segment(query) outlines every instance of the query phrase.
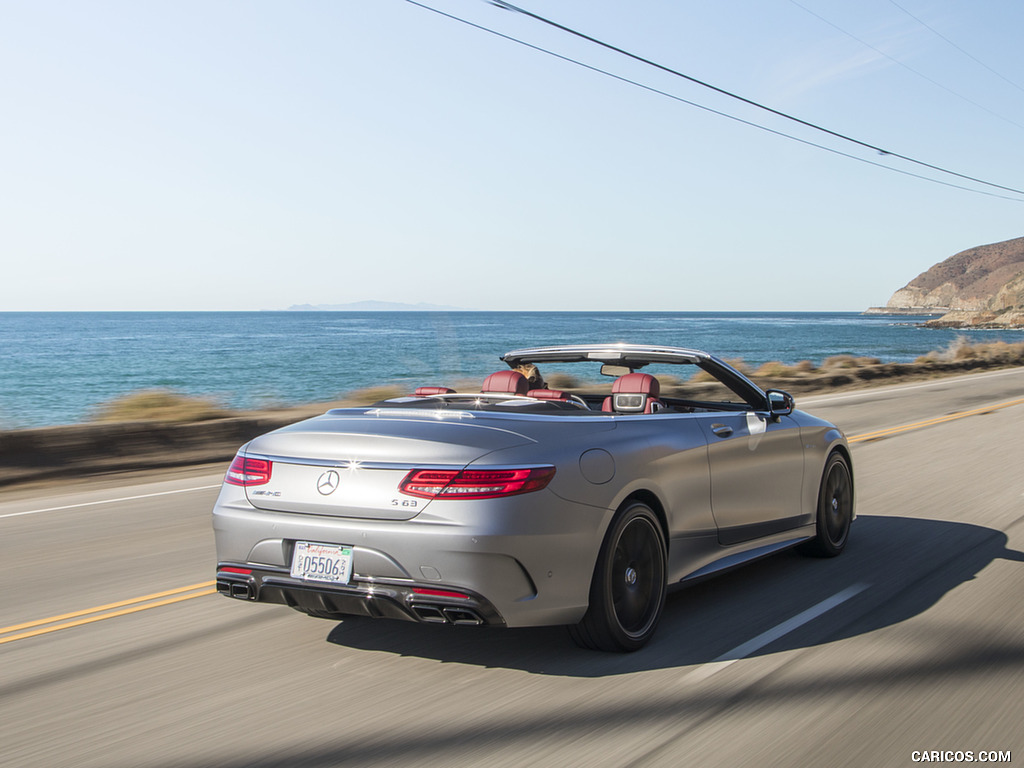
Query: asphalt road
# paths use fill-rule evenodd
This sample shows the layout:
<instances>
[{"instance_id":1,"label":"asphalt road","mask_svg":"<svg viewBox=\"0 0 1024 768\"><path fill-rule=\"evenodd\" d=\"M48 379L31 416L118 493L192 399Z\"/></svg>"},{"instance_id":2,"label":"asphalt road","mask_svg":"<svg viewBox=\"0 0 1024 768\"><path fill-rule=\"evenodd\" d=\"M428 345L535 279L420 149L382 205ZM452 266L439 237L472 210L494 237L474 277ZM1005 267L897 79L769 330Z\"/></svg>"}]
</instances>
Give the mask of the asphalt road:
<instances>
[{"instance_id":1,"label":"asphalt road","mask_svg":"<svg viewBox=\"0 0 1024 768\"><path fill-rule=\"evenodd\" d=\"M859 514L848 550L835 560L813 560L789 552L670 595L659 634L647 648L630 656L578 651L561 628L514 630L436 627L365 619L331 622L307 618L284 607L247 604L209 593L215 558L209 516L223 469L6 492L0 498L0 763L4 766L201 767L296 766L903 766L927 757L1024 758L1024 369L803 400L798 405L835 421L853 438ZM886 430L878 439L855 439Z\"/></svg>"}]
</instances>

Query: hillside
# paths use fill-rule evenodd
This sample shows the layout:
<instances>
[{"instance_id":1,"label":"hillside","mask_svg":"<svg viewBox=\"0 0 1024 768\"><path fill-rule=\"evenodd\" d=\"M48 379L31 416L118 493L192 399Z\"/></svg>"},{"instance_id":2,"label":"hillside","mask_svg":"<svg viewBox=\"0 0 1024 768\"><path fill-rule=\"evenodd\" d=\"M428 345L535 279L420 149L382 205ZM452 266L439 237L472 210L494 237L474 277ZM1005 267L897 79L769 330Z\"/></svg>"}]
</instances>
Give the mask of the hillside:
<instances>
[{"instance_id":1,"label":"hillside","mask_svg":"<svg viewBox=\"0 0 1024 768\"><path fill-rule=\"evenodd\" d=\"M873 312L890 312L902 314L942 314L940 318L927 321L926 325L937 327L1024 327L1024 237L1002 242L975 247L956 254L932 267L895 292L884 308L873 308Z\"/></svg>"}]
</instances>

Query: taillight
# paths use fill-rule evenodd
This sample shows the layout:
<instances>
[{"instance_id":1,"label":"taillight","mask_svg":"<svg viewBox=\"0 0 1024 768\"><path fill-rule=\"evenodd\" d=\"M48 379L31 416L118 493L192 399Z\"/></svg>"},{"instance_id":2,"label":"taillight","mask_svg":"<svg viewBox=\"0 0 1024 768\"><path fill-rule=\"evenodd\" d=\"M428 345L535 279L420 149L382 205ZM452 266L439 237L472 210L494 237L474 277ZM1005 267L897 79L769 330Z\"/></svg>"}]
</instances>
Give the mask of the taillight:
<instances>
[{"instance_id":1,"label":"taillight","mask_svg":"<svg viewBox=\"0 0 1024 768\"><path fill-rule=\"evenodd\" d=\"M413 587L411 591L416 595L436 597L461 598L468 599L470 596L466 594L449 590L445 590L428 588Z\"/></svg>"},{"instance_id":2,"label":"taillight","mask_svg":"<svg viewBox=\"0 0 1024 768\"><path fill-rule=\"evenodd\" d=\"M555 475L555 466L527 468L445 470L415 469L408 473L399 486L401 493L424 498L488 499L531 492L543 489Z\"/></svg>"},{"instance_id":3,"label":"taillight","mask_svg":"<svg viewBox=\"0 0 1024 768\"><path fill-rule=\"evenodd\" d=\"M237 455L232 462L226 473L225 482L229 484L246 487L265 484L270 481L272 470L272 462L268 460Z\"/></svg>"}]
</instances>

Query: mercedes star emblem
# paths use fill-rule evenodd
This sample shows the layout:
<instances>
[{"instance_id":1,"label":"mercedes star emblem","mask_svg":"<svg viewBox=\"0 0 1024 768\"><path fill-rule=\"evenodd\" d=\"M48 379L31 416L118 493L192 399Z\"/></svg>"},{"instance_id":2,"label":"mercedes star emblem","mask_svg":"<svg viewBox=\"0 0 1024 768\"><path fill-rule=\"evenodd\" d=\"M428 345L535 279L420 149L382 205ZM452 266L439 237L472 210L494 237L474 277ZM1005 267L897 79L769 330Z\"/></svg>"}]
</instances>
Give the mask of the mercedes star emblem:
<instances>
[{"instance_id":1,"label":"mercedes star emblem","mask_svg":"<svg viewBox=\"0 0 1024 768\"><path fill-rule=\"evenodd\" d=\"M329 495L335 491L340 483L340 476L338 472L334 470L329 470L321 475L317 482L317 489L321 495Z\"/></svg>"}]
</instances>

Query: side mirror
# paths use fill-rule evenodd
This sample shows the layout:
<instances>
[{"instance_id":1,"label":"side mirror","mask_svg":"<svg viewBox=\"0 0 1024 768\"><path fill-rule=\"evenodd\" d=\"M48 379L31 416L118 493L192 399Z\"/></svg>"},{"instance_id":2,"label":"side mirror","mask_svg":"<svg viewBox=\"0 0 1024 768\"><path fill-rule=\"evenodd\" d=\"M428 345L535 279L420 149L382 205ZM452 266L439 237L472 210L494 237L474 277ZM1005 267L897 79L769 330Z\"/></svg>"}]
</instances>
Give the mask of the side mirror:
<instances>
[{"instance_id":1,"label":"side mirror","mask_svg":"<svg viewBox=\"0 0 1024 768\"><path fill-rule=\"evenodd\" d=\"M795 410L795 405L794 398L787 392L781 390L771 389L766 391L768 403L769 412L772 417L777 419L782 416L790 415Z\"/></svg>"}]
</instances>

